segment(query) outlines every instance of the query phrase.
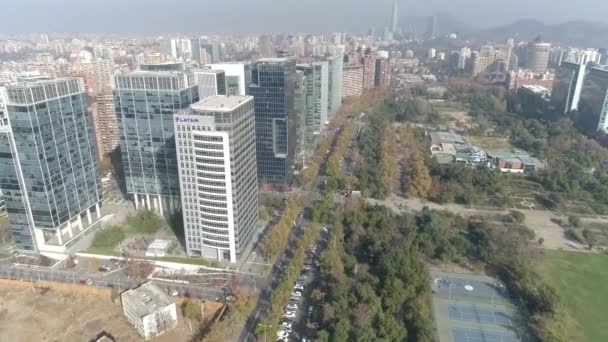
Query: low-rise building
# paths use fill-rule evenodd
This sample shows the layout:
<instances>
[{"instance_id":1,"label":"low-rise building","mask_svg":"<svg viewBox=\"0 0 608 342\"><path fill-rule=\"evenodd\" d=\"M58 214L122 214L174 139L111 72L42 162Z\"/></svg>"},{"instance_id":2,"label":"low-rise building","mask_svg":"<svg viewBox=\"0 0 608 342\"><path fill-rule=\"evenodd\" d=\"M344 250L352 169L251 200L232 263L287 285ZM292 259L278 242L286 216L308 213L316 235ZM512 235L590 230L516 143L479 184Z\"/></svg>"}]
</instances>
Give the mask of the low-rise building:
<instances>
[{"instance_id":1,"label":"low-rise building","mask_svg":"<svg viewBox=\"0 0 608 342\"><path fill-rule=\"evenodd\" d=\"M168 295L152 283L148 282L137 288L124 292L121 296L123 311L128 321L135 327L139 334L147 340L153 337L161 335L169 330L173 329L177 324L177 310L175 304Z\"/></svg>"},{"instance_id":2,"label":"low-rise building","mask_svg":"<svg viewBox=\"0 0 608 342\"><path fill-rule=\"evenodd\" d=\"M458 148L465 145L465 141L463 136L459 134L448 132L432 132L429 134L430 138L430 150L432 154L440 153L447 154L456 154Z\"/></svg>"},{"instance_id":3,"label":"low-rise building","mask_svg":"<svg viewBox=\"0 0 608 342\"><path fill-rule=\"evenodd\" d=\"M515 151L511 152L488 152L488 156L492 161L492 166L502 172L509 173L531 173L544 168L544 163L536 158L532 157L527 153L522 151Z\"/></svg>"}]
</instances>

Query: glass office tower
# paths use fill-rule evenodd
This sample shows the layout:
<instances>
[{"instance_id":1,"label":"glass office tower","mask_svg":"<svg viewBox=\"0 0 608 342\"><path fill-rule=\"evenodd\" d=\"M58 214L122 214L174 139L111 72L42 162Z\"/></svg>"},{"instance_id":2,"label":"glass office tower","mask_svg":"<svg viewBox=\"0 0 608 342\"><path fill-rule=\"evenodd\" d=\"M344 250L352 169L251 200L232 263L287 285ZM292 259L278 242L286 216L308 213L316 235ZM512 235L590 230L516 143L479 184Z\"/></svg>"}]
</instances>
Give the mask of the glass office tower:
<instances>
[{"instance_id":1,"label":"glass office tower","mask_svg":"<svg viewBox=\"0 0 608 342\"><path fill-rule=\"evenodd\" d=\"M340 108L342 103L343 91L343 55L338 55L336 56L331 56L327 58L328 63L329 67L329 83L328 90L329 88L328 103L328 120L332 120L334 115Z\"/></svg>"},{"instance_id":2,"label":"glass office tower","mask_svg":"<svg viewBox=\"0 0 608 342\"><path fill-rule=\"evenodd\" d=\"M15 246L18 250L63 253L94 223L93 211L99 219L101 195L99 177L97 170L92 129L83 79L78 78L64 78L16 83L6 87L6 111L0 111L0 186L5 200Z\"/></svg>"},{"instance_id":3,"label":"glass office tower","mask_svg":"<svg viewBox=\"0 0 608 342\"><path fill-rule=\"evenodd\" d=\"M578 105L580 100L586 68L586 64L579 64L565 61L557 68L552 90L551 99L552 104L558 112L566 114L574 110L578 109Z\"/></svg>"},{"instance_id":4,"label":"glass office tower","mask_svg":"<svg viewBox=\"0 0 608 342\"><path fill-rule=\"evenodd\" d=\"M323 131L328 120L328 104L329 82L328 62L324 61L297 65L297 70L302 71L305 76L306 99L305 130L305 137L304 142L313 150L319 137Z\"/></svg>"},{"instance_id":5,"label":"glass office tower","mask_svg":"<svg viewBox=\"0 0 608 342\"><path fill-rule=\"evenodd\" d=\"M580 115L586 115L591 117L589 121L598 122L597 130L608 130L608 70L599 68L590 67L585 77L578 108Z\"/></svg>"},{"instance_id":6,"label":"glass office tower","mask_svg":"<svg viewBox=\"0 0 608 342\"><path fill-rule=\"evenodd\" d=\"M167 210L179 209L179 185L173 123L173 114L198 101L198 88L191 73L179 71L136 71L116 75L114 98L120 135L120 142L127 192L132 195L136 206L156 210L162 214Z\"/></svg>"},{"instance_id":7,"label":"glass office tower","mask_svg":"<svg viewBox=\"0 0 608 342\"><path fill-rule=\"evenodd\" d=\"M256 145L258 169L258 180L263 186L270 185L279 188L283 188L291 184L297 140L296 130L298 126L294 108L294 91L296 79L296 64L294 58L269 58L256 61L252 66L252 78L248 93L254 97L256 130Z\"/></svg>"}]
</instances>

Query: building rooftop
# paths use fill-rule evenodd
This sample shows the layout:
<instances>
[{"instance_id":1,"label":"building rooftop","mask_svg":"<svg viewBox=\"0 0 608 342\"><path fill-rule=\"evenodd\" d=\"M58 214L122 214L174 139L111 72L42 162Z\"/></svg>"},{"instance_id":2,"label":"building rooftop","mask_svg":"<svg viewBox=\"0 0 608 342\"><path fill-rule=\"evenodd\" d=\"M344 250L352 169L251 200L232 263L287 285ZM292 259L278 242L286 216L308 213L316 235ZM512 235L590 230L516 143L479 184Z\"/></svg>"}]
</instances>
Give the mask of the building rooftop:
<instances>
[{"instance_id":1,"label":"building rooftop","mask_svg":"<svg viewBox=\"0 0 608 342\"><path fill-rule=\"evenodd\" d=\"M465 144L465 141L463 136L459 134L448 132L431 132L430 135L432 143L435 144L448 143Z\"/></svg>"},{"instance_id":2,"label":"building rooftop","mask_svg":"<svg viewBox=\"0 0 608 342\"><path fill-rule=\"evenodd\" d=\"M257 60L257 62L276 63L287 62L291 60L293 60L293 58L281 57L275 57L271 58L262 58Z\"/></svg>"},{"instance_id":3,"label":"building rooftop","mask_svg":"<svg viewBox=\"0 0 608 342\"><path fill-rule=\"evenodd\" d=\"M225 73L225 71L220 69L202 68L198 68L196 69L192 69L192 72L195 73L201 73L218 74Z\"/></svg>"},{"instance_id":4,"label":"building rooftop","mask_svg":"<svg viewBox=\"0 0 608 342\"><path fill-rule=\"evenodd\" d=\"M170 297L150 281L137 288L126 291L121 296L124 305L129 306L138 317L143 317L155 312L173 303Z\"/></svg>"},{"instance_id":5,"label":"building rooftop","mask_svg":"<svg viewBox=\"0 0 608 342\"><path fill-rule=\"evenodd\" d=\"M196 111L231 111L238 107L242 104L254 98L251 96L239 96L233 95L229 96L219 95L215 95L198 102L191 105L191 108Z\"/></svg>"},{"instance_id":6,"label":"building rooftop","mask_svg":"<svg viewBox=\"0 0 608 342\"><path fill-rule=\"evenodd\" d=\"M75 81L77 82L81 79L77 77L49 78L45 76L38 76L34 77L20 78L20 81L16 82L6 85L6 89L14 89L18 88L20 89L27 88L36 87L48 84L53 84L61 82Z\"/></svg>"}]
</instances>

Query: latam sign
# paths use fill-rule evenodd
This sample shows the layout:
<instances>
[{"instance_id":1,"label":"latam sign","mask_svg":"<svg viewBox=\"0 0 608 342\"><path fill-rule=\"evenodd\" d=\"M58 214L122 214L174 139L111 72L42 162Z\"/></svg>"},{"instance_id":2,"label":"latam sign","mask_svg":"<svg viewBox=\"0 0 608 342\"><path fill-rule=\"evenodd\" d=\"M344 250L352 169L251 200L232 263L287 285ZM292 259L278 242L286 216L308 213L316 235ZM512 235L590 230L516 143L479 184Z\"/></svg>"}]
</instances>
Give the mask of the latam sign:
<instances>
[{"instance_id":1,"label":"latam sign","mask_svg":"<svg viewBox=\"0 0 608 342\"><path fill-rule=\"evenodd\" d=\"M178 123L200 123L200 119L199 118L191 117L175 117L175 121Z\"/></svg>"}]
</instances>

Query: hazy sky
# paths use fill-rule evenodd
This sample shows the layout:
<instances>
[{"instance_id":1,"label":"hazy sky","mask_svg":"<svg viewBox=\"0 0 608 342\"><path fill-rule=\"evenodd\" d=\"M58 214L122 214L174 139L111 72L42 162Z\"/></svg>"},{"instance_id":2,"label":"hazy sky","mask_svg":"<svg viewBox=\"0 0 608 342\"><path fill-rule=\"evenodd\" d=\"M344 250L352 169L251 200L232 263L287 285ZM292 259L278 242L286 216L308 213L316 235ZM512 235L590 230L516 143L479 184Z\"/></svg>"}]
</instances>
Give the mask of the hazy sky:
<instances>
[{"instance_id":1,"label":"hazy sky","mask_svg":"<svg viewBox=\"0 0 608 342\"><path fill-rule=\"evenodd\" d=\"M348 30L363 30L369 26L381 27L388 24L393 0L92 0L0 0L2 14L0 18L0 33L39 32L200 32L218 33L223 32L250 32L254 33L296 31L318 32ZM608 0L403 0L399 0L401 16L412 15L428 15L438 11L447 11L470 25L483 26L503 24L522 18L534 18L550 23L579 19L607 22Z\"/></svg>"}]
</instances>

